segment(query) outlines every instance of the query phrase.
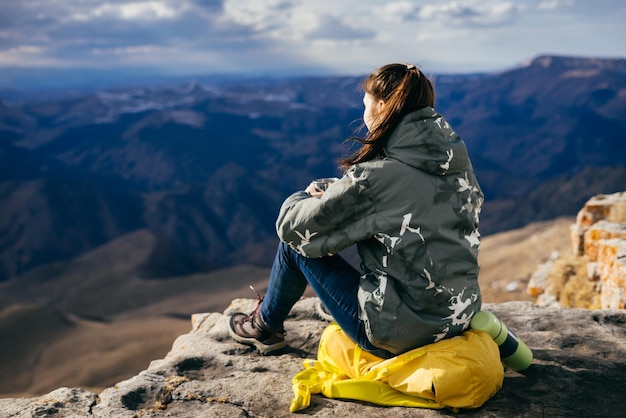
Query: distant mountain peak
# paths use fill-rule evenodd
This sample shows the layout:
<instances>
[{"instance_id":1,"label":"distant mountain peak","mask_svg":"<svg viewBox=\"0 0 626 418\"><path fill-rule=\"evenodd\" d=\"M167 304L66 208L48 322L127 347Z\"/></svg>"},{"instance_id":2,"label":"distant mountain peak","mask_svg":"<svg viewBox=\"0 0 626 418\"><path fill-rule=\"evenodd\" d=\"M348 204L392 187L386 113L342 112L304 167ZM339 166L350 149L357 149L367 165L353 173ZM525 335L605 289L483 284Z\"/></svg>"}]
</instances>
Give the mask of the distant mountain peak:
<instances>
[{"instance_id":1,"label":"distant mountain peak","mask_svg":"<svg viewBox=\"0 0 626 418\"><path fill-rule=\"evenodd\" d=\"M522 67L535 67L548 68L562 70L574 69L595 68L610 70L616 70L622 72L626 72L626 59L605 58L597 57L594 58L584 57L564 56L556 55L541 55L523 64Z\"/></svg>"}]
</instances>

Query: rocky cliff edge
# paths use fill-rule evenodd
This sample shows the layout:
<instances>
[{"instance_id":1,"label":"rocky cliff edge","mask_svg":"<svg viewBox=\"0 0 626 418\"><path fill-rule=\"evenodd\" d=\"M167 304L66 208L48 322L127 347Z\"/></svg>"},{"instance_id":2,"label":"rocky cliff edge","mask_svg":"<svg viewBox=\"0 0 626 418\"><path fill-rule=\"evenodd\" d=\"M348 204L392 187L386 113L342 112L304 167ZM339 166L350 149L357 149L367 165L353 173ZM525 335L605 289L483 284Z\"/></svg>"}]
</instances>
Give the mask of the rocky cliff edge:
<instances>
[{"instance_id":1,"label":"rocky cliff edge","mask_svg":"<svg viewBox=\"0 0 626 418\"><path fill-rule=\"evenodd\" d=\"M436 417L456 415L472 417L561 417L580 416L591 417L626 416L626 311L571 309L534 305L527 302L512 302L484 305L484 309L495 313L530 346L535 358L530 368L520 374L507 368L503 388L481 408L453 413L449 410L434 410L378 406L366 403L328 399L315 394L310 407L296 414L289 413L289 405L293 395L290 379L301 369L304 359L315 357L319 336L328 323L317 317L314 307L316 298L305 298L296 304L286 324L288 347L274 355L262 356L250 348L232 341L227 332L228 317L235 311L252 311L257 301L249 299L235 299L224 313L205 313L193 315L191 331L177 338L166 358L153 361L146 370L97 394L78 388L62 388L36 398L0 399L0 418L51 417L146 417L282 417L300 415L320 417L352 416L369 417Z\"/></svg>"}]
</instances>

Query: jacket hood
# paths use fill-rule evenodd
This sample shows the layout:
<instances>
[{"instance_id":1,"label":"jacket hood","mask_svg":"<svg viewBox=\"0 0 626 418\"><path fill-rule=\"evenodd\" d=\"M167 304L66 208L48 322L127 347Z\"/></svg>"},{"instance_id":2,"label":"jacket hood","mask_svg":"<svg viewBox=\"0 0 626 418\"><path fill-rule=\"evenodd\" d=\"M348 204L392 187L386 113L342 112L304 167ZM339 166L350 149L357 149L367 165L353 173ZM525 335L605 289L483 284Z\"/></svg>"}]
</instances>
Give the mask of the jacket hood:
<instances>
[{"instance_id":1,"label":"jacket hood","mask_svg":"<svg viewBox=\"0 0 626 418\"><path fill-rule=\"evenodd\" d=\"M391 135L385 148L386 157L398 160L417 169L433 175L443 175L461 172L467 170L469 162L466 146L463 141L452 129L446 120L431 107L426 107L405 116Z\"/></svg>"}]
</instances>

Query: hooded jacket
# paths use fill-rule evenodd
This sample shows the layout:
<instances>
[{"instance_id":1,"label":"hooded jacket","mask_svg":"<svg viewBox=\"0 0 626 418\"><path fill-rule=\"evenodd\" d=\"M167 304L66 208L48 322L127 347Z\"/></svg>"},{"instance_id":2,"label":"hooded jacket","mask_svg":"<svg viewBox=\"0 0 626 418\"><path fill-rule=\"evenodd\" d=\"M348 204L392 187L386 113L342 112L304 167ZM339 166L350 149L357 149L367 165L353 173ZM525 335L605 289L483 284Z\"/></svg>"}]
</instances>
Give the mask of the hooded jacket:
<instances>
[{"instance_id":1,"label":"hooded jacket","mask_svg":"<svg viewBox=\"0 0 626 418\"><path fill-rule=\"evenodd\" d=\"M321 257L334 254L356 243L361 260L362 273L358 293L360 313L369 340L376 346L396 354L460 334L468 328L473 314L481 309L481 296L477 280L479 271L478 256L480 241L478 221L483 195L474 174L465 144L440 114L430 107L425 107L404 117L388 139L384 157L353 165L340 180L330 185L321 198L315 198L302 191L295 193L286 199L280 210L276 225L278 237L305 257Z\"/></svg>"}]
</instances>

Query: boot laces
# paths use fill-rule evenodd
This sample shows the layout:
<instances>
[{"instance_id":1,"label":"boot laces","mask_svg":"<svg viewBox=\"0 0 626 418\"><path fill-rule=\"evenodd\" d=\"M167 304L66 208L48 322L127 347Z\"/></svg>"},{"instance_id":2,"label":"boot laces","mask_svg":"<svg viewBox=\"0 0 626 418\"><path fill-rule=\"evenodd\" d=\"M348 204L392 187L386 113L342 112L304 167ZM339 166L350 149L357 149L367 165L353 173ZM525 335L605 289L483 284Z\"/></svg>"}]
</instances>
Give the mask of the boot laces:
<instances>
[{"instance_id":1,"label":"boot laces","mask_svg":"<svg viewBox=\"0 0 626 418\"><path fill-rule=\"evenodd\" d=\"M244 322L249 322L254 327L258 329L264 330L268 330L267 326L263 324L260 311L262 303L264 299L255 288L251 285L249 285L250 289L256 294L258 300L256 308L249 314L244 318L243 317ZM270 331L280 334L284 337L287 333L283 329Z\"/></svg>"},{"instance_id":2,"label":"boot laces","mask_svg":"<svg viewBox=\"0 0 626 418\"><path fill-rule=\"evenodd\" d=\"M254 320L257 315L258 315L260 319L260 311L261 305L264 299L252 285L249 285L250 289L256 294L257 298L257 305L253 311L244 318L244 322L249 322L253 325L255 325L255 321Z\"/></svg>"}]
</instances>

